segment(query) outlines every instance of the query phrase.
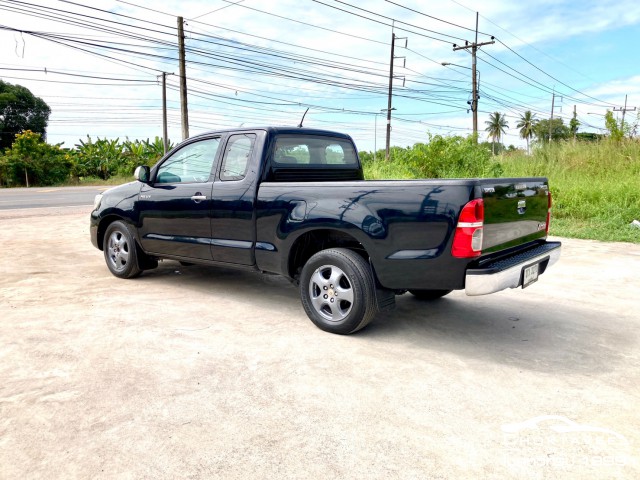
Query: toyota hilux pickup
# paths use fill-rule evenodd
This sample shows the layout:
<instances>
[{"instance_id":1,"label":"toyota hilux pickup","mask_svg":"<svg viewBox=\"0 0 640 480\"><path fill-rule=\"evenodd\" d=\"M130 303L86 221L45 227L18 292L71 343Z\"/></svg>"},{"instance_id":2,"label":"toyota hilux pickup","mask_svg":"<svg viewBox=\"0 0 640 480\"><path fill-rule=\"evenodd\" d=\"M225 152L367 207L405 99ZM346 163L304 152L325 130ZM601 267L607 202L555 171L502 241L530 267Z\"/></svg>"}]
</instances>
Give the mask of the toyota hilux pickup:
<instances>
[{"instance_id":1,"label":"toyota hilux pickup","mask_svg":"<svg viewBox=\"0 0 640 480\"><path fill-rule=\"evenodd\" d=\"M303 309L316 326L331 333L350 334L364 327L379 311L393 308L396 295L408 292L423 300L436 299L456 290L464 289L467 295L484 295L510 288L529 287L558 260L562 244L547 240L552 200L547 178L444 179L365 181L357 150L350 136L341 133L306 128L270 127L215 131L188 138L152 166L137 167L134 181L111 189L97 196L90 217L91 243L103 252L107 267L115 277L131 278L156 267L162 258L186 263L249 269L284 276L298 286Z\"/></svg>"}]
</instances>

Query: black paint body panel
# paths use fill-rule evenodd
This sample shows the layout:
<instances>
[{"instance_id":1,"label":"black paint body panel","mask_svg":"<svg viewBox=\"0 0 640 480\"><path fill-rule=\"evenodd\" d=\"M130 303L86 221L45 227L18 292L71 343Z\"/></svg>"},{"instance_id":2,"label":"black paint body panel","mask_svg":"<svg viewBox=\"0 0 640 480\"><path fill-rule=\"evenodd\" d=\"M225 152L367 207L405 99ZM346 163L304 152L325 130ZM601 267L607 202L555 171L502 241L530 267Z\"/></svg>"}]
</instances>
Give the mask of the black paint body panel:
<instances>
[{"instance_id":1,"label":"black paint body panel","mask_svg":"<svg viewBox=\"0 0 640 480\"><path fill-rule=\"evenodd\" d=\"M257 135L245 178L233 181L221 181L219 158L208 182L153 185L155 172L171 152L151 170L150 184L134 182L106 191L99 206L91 215L91 237L95 247L102 248L102 234L111 220L122 219L131 225L143 250L154 256L190 260L199 263L228 265L292 276L290 252L294 250L297 242L310 232L337 233L366 249L379 284L390 289L463 289L466 269L505 250L544 241L548 191L545 179L457 179L401 181L363 181L360 165L348 167L329 165L324 168L300 168L300 181L284 181L296 176L296 168L277 168L270 158L277 135L313 134L352 140L344 134L307 129L269 127L262 129L241 129L225 132L214 132L189 139L178 147L214 136L221 138L221 153L229 135L243 133ZM474 198L485 198L484 251L488 254L479 259L458 259L451 256L451 245L459 214L465 204ZM195 202L193 195L205 195L207 200Z\"/></svg>"}]
</instances>

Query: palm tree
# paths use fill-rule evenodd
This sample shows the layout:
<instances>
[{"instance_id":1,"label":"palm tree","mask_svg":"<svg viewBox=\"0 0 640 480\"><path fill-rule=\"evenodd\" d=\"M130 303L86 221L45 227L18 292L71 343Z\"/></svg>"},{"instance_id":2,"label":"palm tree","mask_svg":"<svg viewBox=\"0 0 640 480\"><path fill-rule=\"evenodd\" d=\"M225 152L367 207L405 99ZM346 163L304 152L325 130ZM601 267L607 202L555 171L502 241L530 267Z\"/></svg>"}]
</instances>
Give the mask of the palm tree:
<instances>
[{"instance_id":1,"label":"palm tree","mask_svg":"<svg viewBox=\"0 0 640 480\"><path fill-rule=\"evenodd\" d=\"M520 118L518 123L517 123L516 127L520 129L519 133L521 138L526 139L527 145L527 153L530 154L529 143L530 139L534 133L534 128L537 121L534 114L528 109Z\"/></svg>"},{"instance_id":2,"label":"palm tree","mask_svg":"<svg viewBox=\"0 0 640 480\"><path fill-rule=\"evenodd\" d=\"M505 133L505 129L509 127L504 114L497 112L495 112L489 115L489 120L484 122L488 127L484 130L488 132L488 137L491 137L493 141L492 148L493 155L495 155L495 145L496 139L499 143L503 133Z\"/></svg>"}]
</instances>

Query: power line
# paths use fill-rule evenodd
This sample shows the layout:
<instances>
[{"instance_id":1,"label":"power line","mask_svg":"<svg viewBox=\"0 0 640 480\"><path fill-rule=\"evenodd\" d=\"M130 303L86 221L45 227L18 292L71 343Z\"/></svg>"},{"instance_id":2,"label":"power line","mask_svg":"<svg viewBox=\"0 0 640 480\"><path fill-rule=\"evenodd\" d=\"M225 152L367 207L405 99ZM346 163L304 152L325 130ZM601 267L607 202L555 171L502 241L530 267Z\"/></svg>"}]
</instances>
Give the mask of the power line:
<instances>
[{"instance_id":1,"label":"power line","mask_svg":"<svg viewBox=\"0 0 640 480\"><path fill-rule=\"evenodd\" d=\"M574 88L541 69L525 58L503 42L499 39L495 39L506 48L530 65L550 78L554 80L573 91L598 102L606 104L613 106L614 104L599 99Z\"/></svg>"},{"instance_id":2,"label":"power line","mask_svg":"<svg viewBox=\"0 0 640 480\"><path fill-rule=\"evenodd\" d=\"M133 18L135 17L125 16L129 18ZM92 45L96 46L94 42ZM323 66L328 66L325 64L323 64ZM168 43L164 42L162 43L166 44ZM366 73L371 73L369 72L363 72ZM162 33L166 33L164 32L159 32ZM147 54L146 54L147 56L149 55ZM74 2L69 2L72 3ZM216 43L218 42L213 42ZM85 43L87 43L86 41ZM157 55L156 57L158 57ZM361 73L363 73L362 71ZM343 86L345 86L344 84ZM344 71L344 68L343 69Z\"/></svg>"},{"instance_id":3,"label":"power line","mask_svg":"<svg viewBox=\"0 0 640 480\"><path fill-rule=\"evenodd\" d=\"M380 44L386 45L387 43L347 33L334 30L305 22L298 20L293 19L272 13L268 12L244 5L240 5L236 4L237 6L261 13L296 23L327 31L354 38Z\"/></svg>"},{"instance_id":4,"label":"power line","mask_svg":"<svg viewBox=\"0 0 640 480\"><path fill-rule=\"evenodd\" d=\"M457 40L461 40L464 41L465 39L440 32L432 30L422 27L390 17L347 3L341 0L333 0L340 3L355 9L362 11L391 20L396 23L398 23L411 26L411 27L415 28ZM332 7L317 0L313 0L314 2L323 4ZM366 17L361 17L370 20ZM337 8L336 6L331 8ZM427 38L433 38L432 36ZM396 27L399 29L401 27ZM353 12L346 12L349 13Z\"/></svg>"},{"instance_id":5,"label":"power line","mask_svg":"<svg viewBox=\"0 0 640 480\"><path fill-rule=\"evenodd\" d=\"M238 0L237 2L218 8L201 15L194 17L193 20L197 19L215 12L228 8L244 1L245 0Z\"/></svg>"},{"instance_id":6,"label":"power line","mask_svg":"<svg viewBox=\"0 0 640 480\"><path fill-rule=\"evenodd\" d=\"M155 81L138 79L123 79L119 78L107 77L88 75L76 74L58 71L45 68L40 69L32 68L10 68L0 67L0 70L14 71L33 72L39 72L47 74L63 75L77 77L95 79L105 80L120 81L132 82L149 83L156 83Z\"/></svg>"},{"instance_id":7,"label":"power line","mask_svg":"<svg viewBox=\"0 0 640 480\"><path fill-rule=\"evenodd\" d=\"M593 81L590 77L568 65L560 60L550 55L545 51L540 49L529 43L513 33L490 19L486 16L480 15L482 18L503 31L507 33L521 42L545 56L558 63L577 73L586 78ZM450 1L469 10L474 11L466 6L453 0Z\"/></svg>"},{"instance_id":8,"label":"power line","mask_svg":"<svg viewBox=\"0 0 640 480\"><path fill-rule=\"evenodd\" d=\"M404 28L396 26L392 24L385 23L381 21L366 17L362 15L331 5L325 3L318 0L311 0L315 2L337 10L380 24L389 27L395 28L402 31L434 40L446 43L450 43L449 40L442 39L427 35ZM364 10L358 7L352 7L360 10ZM367 12L372 13L367 10ZM375 14L381 16L383 15Z\"/></svg>"},{"instance_id":9,"label":"power line","mask_svg":"<svg viewBox=\"0 0 640 480\"><path fill-rule=\"evenodd\" d=\"M484 59L479 57L483 62L495 68L512 77L547 93L553 93L553 89L519 71L486 52L481 52L485 55L489 57L513 71L517 75L515 75L500 68ZM595 106L602 106L602 104L598 104L591 102L565 94L567 98L575 101L578 103ZM519 77L523 77L530 81L523 80Z\"/></svg>"},{"instance_id":10,"label":"power line","mask_svg":"<svg viewBox=\"0 0 640 480\"><path fill-rule=\"evenodd\" d=\"M108 86L147 86L152 84L148 84L142 85L139 83L98 83L94 82L90 83L85 82L63 81L54 80L46 79L36 79L23 77L9 76L4 76L1 78L16 80L24 80L38 82L44 82L55 83L68 84L85 85Z\"/></svg>"},{"instance_id":11,"label":"power line","mask_svg":"<svg viewBox=\"0 0 640 480\"><path fill-rule=\"evenodd\" d=\"M289 42L285 42L270 38L244 32L220 26L191 19L190 22L200 24L209 27L216 28L222 30L263 40L288 46L321 53L329 54L335 56L377 64L386 65L384 62L378 62L371 60L367 60L334 52L327 52L327 51L299 45ZM175 15L148 8L146 7L122 0L115 0L139 8L174 17ZM379 42L374 40L366 39L364 40L368 40L384 44L384 42ZM260 12L264 14L269 12ZM199 33L197 32L189 31L193 33ZM338 32L346 35L344 32Z\"/></svg>"},{"instance_id":12,"label":"power line","mask_svg":"<svg viewBox=\"0 0 640 480\"><path fill-rule=\"evenodd\" d=\"M114 0L117 2L125 4L150 11L157 13L174 17L176 17L176 15L154 9L136 4L123 0Z\"/></svg>"},{"instance_id":13,"label":"power line","mask_svg":"<svg viewBox=\"0 0 640 480\"><path fill-rule=\"evenodd\" d=\"M426 14L417 10L410 8L390 0L384 0L389 3L393 4L402 8L424 16L438 21L444 23L466 30L475 33L476 30L456 24L434 16ZM478 31L478 33L483 35L490 36L489 34Z\"/></svg>"}]
</instances>

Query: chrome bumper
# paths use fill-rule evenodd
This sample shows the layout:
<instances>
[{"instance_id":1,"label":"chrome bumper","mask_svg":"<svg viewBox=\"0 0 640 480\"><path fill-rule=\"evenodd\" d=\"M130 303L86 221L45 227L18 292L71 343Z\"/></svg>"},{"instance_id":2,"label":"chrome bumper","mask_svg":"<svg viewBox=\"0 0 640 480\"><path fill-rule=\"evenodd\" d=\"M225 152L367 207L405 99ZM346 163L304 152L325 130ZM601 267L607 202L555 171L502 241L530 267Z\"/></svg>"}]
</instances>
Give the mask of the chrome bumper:
<instances>
[{"instance_id":1,"label":"chrome bumper","mask_svg":"<svg viewBox=\"0 0 640 480\"><path fill-rule=\"evenodd\" d=\"M560 258L561 242L548 242L539 247L496 262L480 269L467 269L465 280L465 293L470 296L475 296L493 293L509 288L516 288L522 285L522 276L523 268L537 263L540 264L539 275L541 275Z\"/></svg>"}]
</instances>

